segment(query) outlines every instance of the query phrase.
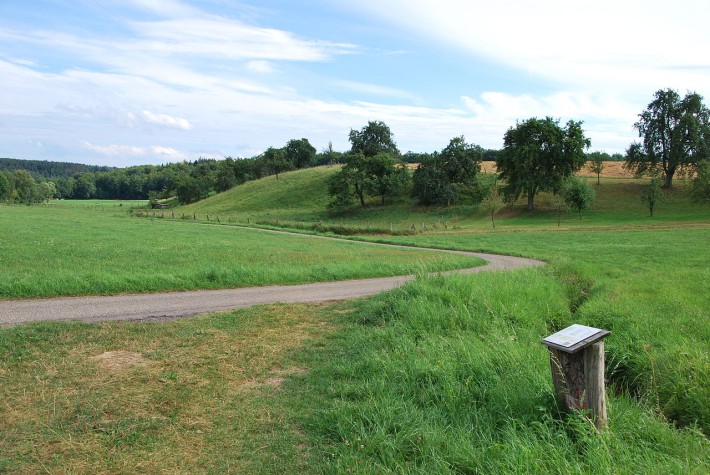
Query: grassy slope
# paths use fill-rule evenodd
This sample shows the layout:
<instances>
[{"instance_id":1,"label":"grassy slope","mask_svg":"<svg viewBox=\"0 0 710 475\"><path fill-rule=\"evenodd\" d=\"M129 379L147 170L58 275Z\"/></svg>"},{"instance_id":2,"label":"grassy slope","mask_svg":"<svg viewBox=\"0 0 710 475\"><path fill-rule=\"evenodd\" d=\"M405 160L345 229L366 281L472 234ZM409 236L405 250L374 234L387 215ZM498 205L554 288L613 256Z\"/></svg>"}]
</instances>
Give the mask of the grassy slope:
<instances>
[{"instance_id":1,"label":"grassy slope","mask_svg":"<svg viewBox=\"0 0 710 475\"><path fill-rule=\"evenodd\" d=\"M17 206L1 206L0 211L0 228L13 230L0 236L0 298L9 298L217 288L299 283L406 274L425 269L439 270L474 265L481 262L475 259L409 250L378 248L365 249L354 243L314 240L307 237L278 235L221 226L206 226L168 220L132 219L117 211Z\"/></svg>"},{"instance_id":2,"label":"grassy slope","mask_svg":"<svg viewBox=\"0 0 710 475\"><path fill-rule=\"evenodd\" d=\"M487 231L491 229L490 219L483 209L465 203L447 208L417 206L409 199L382 208L373 202L370 207L337 212L328 209L327 178L337 171L338 167L320 167L282 174L280 178L270 177L245 184L197 203L179 208L176 212L190 215L196 212L198 219L204 220L206 215L220 216L223 221L230 219L244 223L259 223L295 228L333 230L342 234L411 232L413 225L417 232L445 229L456 233L462 230L474 230ZM647 181L625 178L603 178L600 185L590 179L596 192L596 198L590 210L585 211L583 221L574 213L565 213L561 225L566 228L597 226L666 226L708 221L710 206L693 204L690 200L686 189L688 184L678 179L676 189L669 193L666 201L657 205L654 218L650 218L639 196ZM514 230L534 228L547 228L557 225L557 215L549 205L550 196L544 192L535 199L539 210L533 213L527 212L521 202L502 210L497 219L497 225L503 230Z\"/></svg>"}]
</instances>

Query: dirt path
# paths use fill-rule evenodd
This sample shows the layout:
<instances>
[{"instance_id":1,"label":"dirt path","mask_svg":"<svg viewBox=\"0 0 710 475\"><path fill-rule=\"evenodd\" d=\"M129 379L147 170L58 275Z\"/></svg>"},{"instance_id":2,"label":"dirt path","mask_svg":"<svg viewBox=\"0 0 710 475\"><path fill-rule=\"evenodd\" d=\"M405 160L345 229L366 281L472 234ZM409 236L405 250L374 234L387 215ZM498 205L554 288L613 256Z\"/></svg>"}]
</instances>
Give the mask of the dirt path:
<instances>
[{"instance_id":1,"label":"dirt path","mask_svg":"<svg viewBox=\"0 0 710 475\"><path fill-rule=\"evenodd\" d=\"M87 322L126 320L145 322L170 320L208 312L225 311L259 304L313 302L349 299L372 295L401 285L413 279L413 275L282 286L253 287L247 288L107 296L69 297L42 299L0 301L0 325L49 320L77 320ZM501 271L524 267L544 265L541 261L516 257L463 251L450 251L407 247L412 249L452 253L477 257L487 261L486 265L450 272L455 273L474 273L484 271ZM389 246L386 244L361 243L365 246ZM324 239L339 239L320 236L310 237ZM284 234L296 234L280 231L267 231Z\"/></svg>"}]
</instances>

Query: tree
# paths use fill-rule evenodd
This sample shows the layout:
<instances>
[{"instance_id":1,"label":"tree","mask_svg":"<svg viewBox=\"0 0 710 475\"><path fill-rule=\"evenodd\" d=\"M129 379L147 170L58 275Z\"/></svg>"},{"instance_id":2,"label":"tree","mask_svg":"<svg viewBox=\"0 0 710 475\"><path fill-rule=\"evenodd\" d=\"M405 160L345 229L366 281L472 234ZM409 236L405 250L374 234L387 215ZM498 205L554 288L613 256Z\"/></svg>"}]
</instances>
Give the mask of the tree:
<instances>
[{"instance_id":1,"label":"tree","mask_svg":"<svg viewBox=\"0 0 710 475\"><path fill-rule=\"evenodd\" d=\"M710 202L710 162L706 160L699 163L696 169L697 174L693 181L691 191L691 195L694 201L699 202Z\"/></svg>"},{"instance_id":2,"label":"tree","mask_svg":"<svg viewBox=\"0 0 710 475\"><path fill-rule=\"evenodd\" d=\"M17 170L14 174L14 186L18 200L22 203L27 203L27 204L41 201L37 185L31 174L25 170Z\"/></svg>"},{"instance_id":3,"label":"tree","mask_svg":"<svg viewBox=\"0 0 710 475\"><path fill-rule=\"evenodd\" d=\"M294 168L299 169L313 166L315 164L316 156L316 150L305 137L298 140L293 139L288 142L285 148L285 158Z\"/></svg>"},{"instance_id":4,"label":"tree","mask_svg":"<svg viewBox=\"0 0 710 475\"><path fill-rule=\"evenodd\" d=\"M462 136L451 139L449 144L442 151L423 158L413 177L414 184L411 196L418 199L419 204L443 204L450 205L458 199L461 191L475 185L483 154L483 149L479 146L466 143L465 138Z\"/></svg>"},{"instance_id":5,"label":"tree","mask_svg":"<svg viewBox=\"0 0 710 475\"><path fill-rule=\"evenodd\" d=\"M481 204L484 210L486 210L490 215L493 228L495 229L495 215L504 207L504 203L500 195L499 190L497 184L494 184L487 195L483 200Z\"/></svg>"},{"instance_id":6,"label":"tree","mask_svg":"<svg viewBox=\"0 0 710 475\"><path fill-rule=\"evenodd\" d=\"M328 141L328 145L317 157L316 163L319 165L333 165L340 162L344 153L335 151L333 147L332 141Z\"/></svg>"},{"instance_id":7,"label":"tree","mask_svg":"<svg viewBox=\"0 0 710 475\"><path fill-rule=\"evenodd\" d=\"M56 196L56 187L54 183L50 181L44 181L40 183L39 182L37 190L38 192L38 196L41 201L48 201Z\"/></svg>"},{"instance_id":8,"label":"tree","mask_svg":"<svg viewBox=\"0 0 710 475\"><path fill-rule=\"evenodd\" d=\"M179 202L182 204L188 204L199 200L205 198L209 195L210 187L210 183L208 178L204 176L193 177L187 174L184 174L176 180L175 192Z\"/></svg>"},{"instance_id":9,"label":"tree","mask_svg":"<svg viewBox=\"0 0 710 475\"><path fill-rule=\"evenodd\" d=\"M592 172L597 174L597 184L600 185L600 175L603 170L605 166L605 156L608 154L598 152L594 152L588 155L588 161L589 167Z\"/></svg>"},{"instance_id":10,"label":"tree","mask_svg":"<svg viewBox=\"0 0 710 475\"><path fill-rule=\"evenodd\" d=\"M394 157L386 153L381 153L373 157L366 157L360 152L347 154L343 168L330 178L328 186L329 194L334 197L330 204L331 207L341 208L351 206L353 201L356 197L362 207L365 207L366 203L365 199L368 194L380 197L383 206L387 197L396 197L403 192L409 182L409 174L407 169Z\"/></svg>"},{"instance_id":11,"label":"tree","mask_svg":"<svg viewBox=\"0 0 710 475\"><path fill-rule=\"evenodd\" d=\"M391 198L401 195L409 183L410 179L408 170L404 164L398 162L396 158L386 153L381 153L366 160L366 172L365 189L369 194L380 197L382 206L384 206L386 198Z\"/></svg>"},{"instance_id":12,"label":"tree","mask_svg":"<svg viewBox=\"0 0 710 475\"><path fill-rule=\"evenodd\" d=\"M3 172L0 171L0 200L3 200L9 197L10 191L10 183L6 176Z\"/></svg>"},{"instance_id":13,"label":"tree","mask_svg":"<svg viewBox=\"0 0 710 475\"><path fill-rule=\"evenodd\" d=\"M217 191L222 192L229 190L236 184L236 177L234 164L234 160L230 157L226 157L225 160L221 161L217 166L216 185Z\"/></svg>"},{"instance_id":14,"label":"tree","mask_svg":"<svg viewBox=\"0 0 710 475\"><path fill-rule=\"evenodd\" d=\"M710 113L702 101L703 97L695 93L688 93L682 100L678 93L671 89L657 91L654 95L655 98L639 116L639 121L634 124L643 143L634 143L627 149L625 168L635 172L638 177L659 172L663 174L663 188L671 188L674 175L679 170L697 165L701 160L710 158Z\"/></svg>"},{"instance_id":15,"label":"tree","mask_svg":"<svg viewBox=\"0 0 710 475\"><path fill-rule=\"evenodd\" d=\"M264 158L267 166L271 173L275 174L278 181L279 177L279 174L285 171L292 169L292 165L286 158L286 152L282 149L277 149L270 146L265 153L264 151Z\"/></svg>"},{"instance_id":16,"label":"tree","mask_svg":"<svg viewBox=\"0 0 710 475\"><path fill-rule=\"evenodd\" d=\"M648 185L643 188L641 199L648 207L651 216L652 218L656 204L664 200L665 196L662 186L664 181L658 176L653 176Z\"/></svg>"},{"instance_id":17,"label":"tree","mask_svg":"<svg viewBox=\"0 0 710 475\"><path fill-rule=\"evenodd\" d=\"M555 210L557 217L557 221L558 227L560 227L562 214L567 210L567 203L563 197L558 194L553 194L551 201L551 205Z\"/></svg>"},{"instance_id":18,"label":"tree","mask_svg":"<svg viewBox=\"0 0 710 475\"><path fill-rule=\"evenodd\" d=\"M501 190L506 201L513 202L523 195L527 195L527 210L534 210L534 198L539 191L557 192L566 178L578 171L585 163L584 150L591 145L590 140L586 138L580 122L570 120L563 129L559 125L559 121L548 117L544 119L531 118L509 129L504 136L504 147L496 162L500 177L505 183Z\"/></svg>"},{"instance_id":19,"label":"tree","mask_svg":"<svg viewBox=\"0 0 710 475\"><path fill-rule=\"evenodd\" d=\"M386 153L399 158L400 153L394 141L392 132L384 122L380 121L369 121L367 126L358 131L351 129L349 135L349 140L351 143L351 153L361 152L365 157L373 157L381 153Z\"/></svg>"},{"instance_id":20,"label":"tree","mask_svg":"<svg viewBox=\"0 0 710 475\"><path fill-rule=\"evenodd\" d=\"M78 199L89 199L94 197L96 193L96 187L94 179L94 175L90 173L82 173L76 177L73 189L73 198Z\"/></svg>"},{"instance_id":21,"label":"tree","mask_svg":"<svg viewBox=\"0 0 710 475\"><path fill-rule=\"evenodd\" d=\"M579 214L580 219L582 219L582 211L589 208L595 197L595 193L594 191L585 180L572 176L567 179L563 185L561 191L562 197L569 208L576 210Z\"/></svg>"}]
</instances>

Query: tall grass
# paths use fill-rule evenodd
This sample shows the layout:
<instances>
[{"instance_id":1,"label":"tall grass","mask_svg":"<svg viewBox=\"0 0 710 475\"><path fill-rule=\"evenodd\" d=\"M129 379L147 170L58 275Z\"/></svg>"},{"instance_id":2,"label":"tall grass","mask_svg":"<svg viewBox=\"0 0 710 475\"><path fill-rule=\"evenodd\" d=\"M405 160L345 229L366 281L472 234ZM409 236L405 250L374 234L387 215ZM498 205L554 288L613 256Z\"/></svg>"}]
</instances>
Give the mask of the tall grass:
<instances>
[{"instance_id":1,"label":"tall grass","mask_svg":"<svg viewBox=\"0 0 710 475\"><path fill-rule=\"evenodd\" d=\"M607 339L607 375L616 390L634 395L668 419L684 426L698 425L706 434L710 432L710 356L710 329L707 312L710 304L710 251L702 243L710 241L710 228L694 229L624 230L614 231L525 232L447 236L418 236L390 238L386 241L416 245L511 253L543 259L551 264L546 271L565 284L573 313L565 323L580 323L612 331L612 336Z\"/></svg>"},{"instance_id":2,"label":"tall grass","mask_svg":"<svg viewBox=\"0 0 710 475\"><path fill-rule=\"evenodd\" d=\"M328 354L328 360L308 377L320 398L303 423L315 434L315 444L320 447L320 470L331 473L705 473L710 467L710 446L704 436L695 430L678 430L624 393L609 396L610 429L599 434L587 420L577 414L565 415L558 413L552 389L547 351L539 339L571 318L566 288L559 280L539 269L512 273L443 278L426 278L365 302L347 318L338 349Z\"/></svg>"}]
</instances>

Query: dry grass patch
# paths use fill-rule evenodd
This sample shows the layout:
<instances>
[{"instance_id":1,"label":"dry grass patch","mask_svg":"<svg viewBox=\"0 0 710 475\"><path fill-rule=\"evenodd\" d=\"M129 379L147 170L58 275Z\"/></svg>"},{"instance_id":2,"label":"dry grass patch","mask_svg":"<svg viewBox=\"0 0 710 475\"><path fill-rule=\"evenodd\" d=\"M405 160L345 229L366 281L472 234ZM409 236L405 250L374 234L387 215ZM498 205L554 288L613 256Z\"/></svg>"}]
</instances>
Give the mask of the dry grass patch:
<instances>
[{"instance_id":1,"label":"dry grass patch","mask_svg":"<svg viewBox=\"0 0 710 475\"><path fill-rule=\"evenodd\" d=\"M273 400L281 395L290 379L302 376L309 370L293 356L305 347L325 338L335 328L326 317L328 304L268 306L165 323L149 324L113 323L88 325L80 324L37 324L0 330L0 473L174 473L178 472L263 473L275 467L285 473L301 470L304 465L302 453L309 453L305 436L297 427L288 427L286 413Z\"/></svg>"}]
</instances>

